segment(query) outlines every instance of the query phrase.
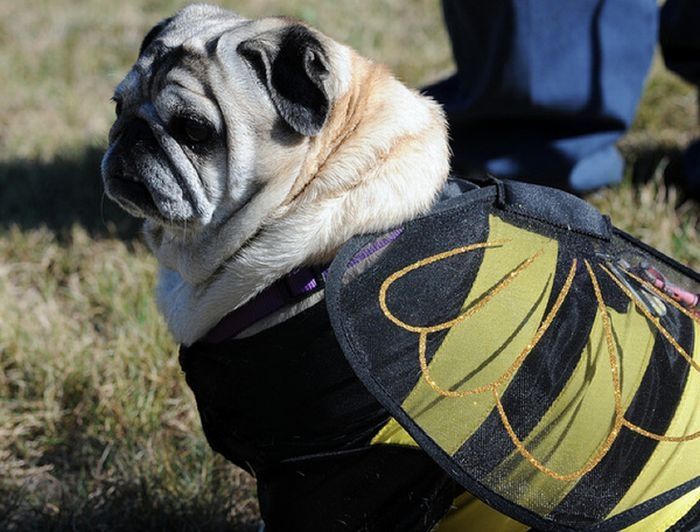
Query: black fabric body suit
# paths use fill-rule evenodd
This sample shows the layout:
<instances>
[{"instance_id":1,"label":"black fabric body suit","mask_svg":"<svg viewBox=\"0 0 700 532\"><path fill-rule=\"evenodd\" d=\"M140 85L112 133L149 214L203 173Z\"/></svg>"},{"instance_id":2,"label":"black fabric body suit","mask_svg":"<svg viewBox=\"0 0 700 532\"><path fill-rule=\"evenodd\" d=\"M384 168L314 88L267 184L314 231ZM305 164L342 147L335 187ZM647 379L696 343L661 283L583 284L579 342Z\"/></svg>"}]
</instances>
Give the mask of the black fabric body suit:
<instances>
[{"instance_id":1,"label":"black fabric body suit","mask_svg":"<svg viewBox=\"0 0 700 532\"><path fill-rule=\"evenodd\" d=\"M347 362L335 338L324 301L296 316L251 337L214 344L196 343L181 350L180 360L189 385L195 393L205 433L213 449L256 477L261 510L267 531L350 531L429 530L446 512L455 496L463 490L420 449L389 445L370 445L371 439L389 418L389 414L364 387Z\"/></svg>"}]
</instances>

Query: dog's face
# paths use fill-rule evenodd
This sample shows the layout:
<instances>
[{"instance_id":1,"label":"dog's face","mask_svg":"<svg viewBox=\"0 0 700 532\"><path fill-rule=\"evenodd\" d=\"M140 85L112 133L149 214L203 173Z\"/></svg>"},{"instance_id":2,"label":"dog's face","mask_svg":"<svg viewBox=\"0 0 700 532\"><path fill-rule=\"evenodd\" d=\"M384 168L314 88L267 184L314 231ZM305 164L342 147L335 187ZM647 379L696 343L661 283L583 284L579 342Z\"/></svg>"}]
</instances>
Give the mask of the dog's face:
<instances>
[{"instance_id":1,"label":"dog's face","mask_svg":"<svg viewBox=\"0 0 700 532\"><path fill-rule=\"evenodd\" d=\"M230 12L209 6L192 6L156 26L145 38L137 62L115 91L117 117L109 136L109 148L102 162L102 175L107 194L131 214L174 229L196 230L229 218L278 175L293 173L302 163L308 138L318 134L324 126L334 98L341 89L346 70L343 47L297 22L281 18L270 18L250 21Z\"/></svg>"},{"instance_id":2,"label":"dog's face","mask_svg":"<svg viewBox=\"0 0 700 532\"><path fill-rule=\"evenodd\" d=\"M445 117L435 102L404 86L386 69L299 22L283 18L246 19L217 7L194 5L156 26L145 38L136 64L116 89L117 118L110 134L110 144L101 168L107 194L133 215L146 218L146 240L162 268L158 291L159 304L177 340L186 343L194 341L227 312L297 266L327 263L344 243L355 234L387 230L429 209L449 173Z\"/></svg>"}]
</instances>

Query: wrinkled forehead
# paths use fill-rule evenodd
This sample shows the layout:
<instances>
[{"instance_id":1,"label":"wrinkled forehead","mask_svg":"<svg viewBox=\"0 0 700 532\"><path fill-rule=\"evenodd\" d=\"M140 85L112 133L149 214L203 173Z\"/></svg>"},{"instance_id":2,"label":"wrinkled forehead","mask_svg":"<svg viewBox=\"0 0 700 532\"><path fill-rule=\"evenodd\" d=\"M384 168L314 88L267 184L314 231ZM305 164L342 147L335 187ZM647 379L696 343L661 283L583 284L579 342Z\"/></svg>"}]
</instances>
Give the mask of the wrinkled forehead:
<instances>
[{"instance_id":1,"label":"wrinkled forehead","mask_svg":"<svg viewBox=\"0 0 700 532\"><path fill-rule=\"evenodd\" d=\"M149 33L142 44L142 52L147 48L150 42L156 40L169 47L176 47L192 40L193 47L198 43L205 42L239 25L250 21L233 12L206 5L194 5L182 10L174 16L162 22L162 28L154 34Z\"/></svg>"},{"instance_id":2,"label":"wrinkled forehead","mask_svg":"<svg viewBox=\"0 0 700 532\"><path fill-rule=\"evenodd\" d=\"M232 12L206 6L191 6L166 22L159 31L152 31L143 42L141 54L129 73L116 89L115 96L125 101L135 101L152 99L163 87L167 82L181 83L189 89L204 93L207 88L199 86L207 79L207 69L217 65L218 61L212 60L220 52L220 41L225 41L225 48L230 51L235 51L237 44L259 33L287 23L284 19L272 18L253 20L247 19Z\"/></svg>"}]
</instances>

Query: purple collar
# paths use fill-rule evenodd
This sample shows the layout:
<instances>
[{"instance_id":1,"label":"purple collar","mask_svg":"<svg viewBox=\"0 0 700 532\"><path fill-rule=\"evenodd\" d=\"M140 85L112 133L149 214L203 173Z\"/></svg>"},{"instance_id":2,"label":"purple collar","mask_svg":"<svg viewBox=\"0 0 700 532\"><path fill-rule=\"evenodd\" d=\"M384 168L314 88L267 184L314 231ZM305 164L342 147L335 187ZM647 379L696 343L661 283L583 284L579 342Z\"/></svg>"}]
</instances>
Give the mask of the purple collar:
<instances>
[{"instance_id":1,"label":"purple collar","mask_svg":"<svg viewBox=\"0 0 700 532\"><path fill-rule=\"evenodd\" d=\"M214 344L233 338L252 325L282 308L291 304L297 303L324 288L326 279L330 268L330 263L322 266L307 267L294 270L263 290L251 300L227 314L203 337L197 341ZM402 226L383 235L358 251L345 268L352 268L365 261L397 239L403 231Z\"/></svg>"},{"instance_id":2,"label":"purple collar","mask_svg":"<svg viewBox=\"0 0 700 532\"><path fill-rule=\"evenodd\" d=\"M257 296L228 314L203 337L200 341L207 343L219 343L227 339L232 338L255 323L288 305L299 302L308 296L323 289L330 264L320 267L310 267L294 270L260 292Z\"/></svg>"}]
</instances>

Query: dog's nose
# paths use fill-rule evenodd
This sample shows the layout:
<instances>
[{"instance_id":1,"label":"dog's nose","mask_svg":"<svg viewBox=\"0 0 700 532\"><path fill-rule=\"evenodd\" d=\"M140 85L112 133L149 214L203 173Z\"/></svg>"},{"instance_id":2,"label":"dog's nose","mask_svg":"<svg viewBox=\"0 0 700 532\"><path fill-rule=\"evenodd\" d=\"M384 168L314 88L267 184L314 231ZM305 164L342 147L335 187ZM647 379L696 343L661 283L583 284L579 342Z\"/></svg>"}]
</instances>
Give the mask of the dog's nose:
<instances>
[{"instance_id":1,"label":"dog's nose","mask_svg":"<svg viewBox=\"0 0 700 532\"><path fill-rule=\"evenodd\" d=\"M144 161L152 159L152 153L157 153L159 147L155 135L146 121L137 117L124 121L112 142L103 162L102 169L104 178L112 177L137 182L141 181L140 177L143 170Z\"/></svg>"},{"instance_id":2,"label":"dog's nose","mask_svg":"<svg viewBox=\"0 0 700 532\"><path fill-rule=\"evenodd\" d=\"M142 155L147 152L152 152L152 148L158 144L151 128L146 121L138 117L134 117L123 125L119 141L121 150L127 150L135 156Z\"/></svg>"}]
</instances>

